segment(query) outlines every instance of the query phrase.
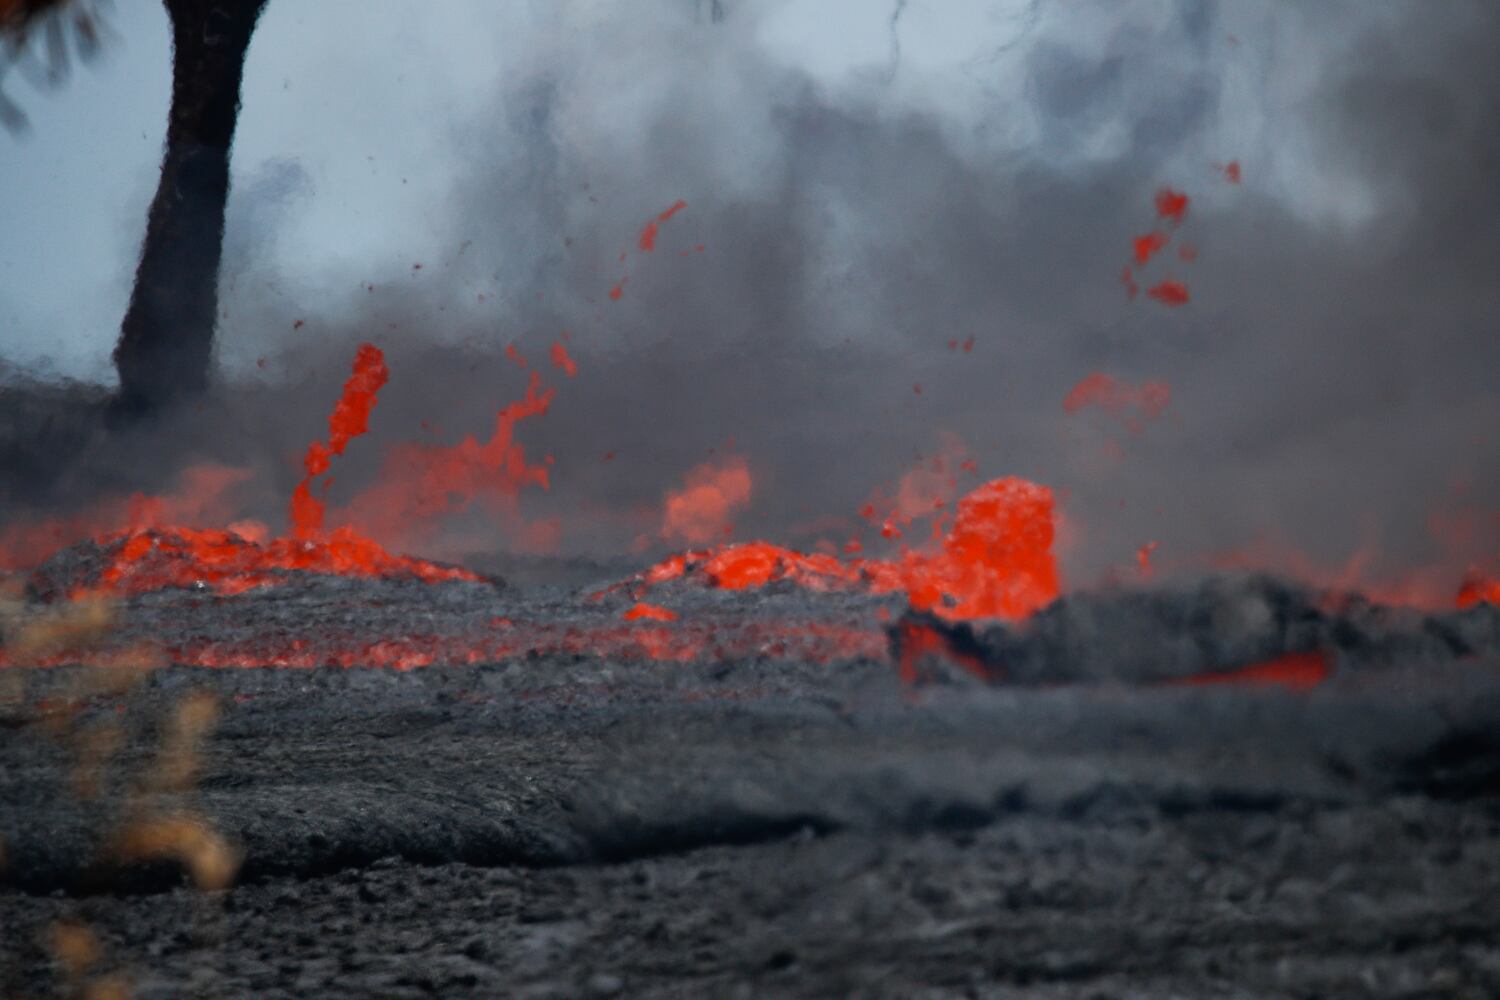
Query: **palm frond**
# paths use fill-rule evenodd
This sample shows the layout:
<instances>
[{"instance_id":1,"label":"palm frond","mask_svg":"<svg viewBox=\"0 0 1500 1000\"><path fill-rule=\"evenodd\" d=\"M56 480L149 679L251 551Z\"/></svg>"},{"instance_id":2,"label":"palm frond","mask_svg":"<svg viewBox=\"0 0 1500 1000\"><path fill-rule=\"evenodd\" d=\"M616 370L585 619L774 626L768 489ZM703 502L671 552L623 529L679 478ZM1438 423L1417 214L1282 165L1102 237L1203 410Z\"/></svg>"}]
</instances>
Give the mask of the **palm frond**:
<instances>
[{"instance_id":1,"label":"palm frond","mask_svg":"<svg viewBox=\"0 0 1500 1000\"><path fill-rule=\"evenodd\" d=\"M4 91L5 79L10 70L17 69L37 89L47 89L61 86L68 78L74 56L85 61L94 58L102 48L109 31L105 15L111 0L0 0L0 125L13 133L23 131L28 123L26 114Z\"/></svg>"}]
</instances>

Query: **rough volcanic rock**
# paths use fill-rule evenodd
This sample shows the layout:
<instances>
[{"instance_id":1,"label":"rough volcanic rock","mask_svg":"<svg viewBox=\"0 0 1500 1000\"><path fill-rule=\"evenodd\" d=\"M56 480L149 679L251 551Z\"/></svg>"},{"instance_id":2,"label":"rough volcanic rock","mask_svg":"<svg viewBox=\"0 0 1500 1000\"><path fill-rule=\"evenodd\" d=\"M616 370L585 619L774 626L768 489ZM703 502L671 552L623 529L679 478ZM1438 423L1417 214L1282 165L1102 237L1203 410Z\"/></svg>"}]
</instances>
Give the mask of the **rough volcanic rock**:
<instances>
[{"instance_id":1,"label":"rough volcanic rock","mask_svg":"<svg viewBox=\"0 0 1500 1000\"><path fill-rule=\"evenodd\" d=\"M926 614L909 614L889 630L899 657L912 625L944 639L940 647L958 657L982 662L988 680L1009 684L1162 683L1227 672L1293 654L1326 653L1333 671L1448 664L1481 655L1500 656L1500 609L1485 603L1460 611L1433 613L1379 605L1357 596L1320 594L1263 575L1221 577L1148 589L1110 589L1069 594L1020 624L995 624L984 627L948 623Z\"/></svg>"}]
</instances>

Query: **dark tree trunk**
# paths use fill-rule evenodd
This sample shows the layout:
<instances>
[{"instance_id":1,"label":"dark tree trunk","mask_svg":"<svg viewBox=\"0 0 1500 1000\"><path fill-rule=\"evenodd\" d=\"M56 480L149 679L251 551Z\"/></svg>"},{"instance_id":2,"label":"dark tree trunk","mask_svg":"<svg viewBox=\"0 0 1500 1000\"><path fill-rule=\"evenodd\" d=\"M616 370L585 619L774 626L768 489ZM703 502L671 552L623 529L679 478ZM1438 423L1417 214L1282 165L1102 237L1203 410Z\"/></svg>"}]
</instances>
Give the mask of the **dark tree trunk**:
<instances>
[{"instance_id":1,"label":"dark tree trunk","mask_svg":"<svg viewBox=\"0 0 1500 1000\"><path fill-rule=\"evenodd\" d=\"M160 409L166 403L202 392L208 380L217 310L217 287L229 183L229 157L238 115L243 66L250 39L266 0L164 0L173 28L173 88L164 159L158 189L152 203L134 287L114 356L121 385L116 409L123 415L139 415Z\"/></svg>"}]
</instances>

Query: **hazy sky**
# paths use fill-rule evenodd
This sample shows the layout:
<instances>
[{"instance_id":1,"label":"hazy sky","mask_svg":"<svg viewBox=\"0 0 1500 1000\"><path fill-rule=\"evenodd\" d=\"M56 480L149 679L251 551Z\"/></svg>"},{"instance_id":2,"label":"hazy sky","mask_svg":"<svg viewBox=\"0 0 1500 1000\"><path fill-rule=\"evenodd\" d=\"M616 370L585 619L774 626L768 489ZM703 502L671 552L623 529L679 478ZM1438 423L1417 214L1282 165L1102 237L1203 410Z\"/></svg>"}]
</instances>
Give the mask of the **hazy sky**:
<instances>
[{"instance_id":1,"label":"hazy sky","mask_svg":"<svg viewBox=\"0 0 1500 1000\"><path fill-rule=\"evenodd\" d=\"M1215 105L1188 142L1168 151L1183 165L1236 155L1252 166L1246 183L1312 211L1356 216L1366 209L1357 177L1331 180L1311 167L1295 111L1346 35L1306 32L1304 20L1265 3L1221 4L1210 36L1184 39L1171 0L949 0L905 5L898 25L899 67L889 25L894 6L867 0L729 0L729 23L710 30L690 0L507 0L446 0L442 3L272 0L254 38L244 81L244 108L234 149L227 282L253 263L257 294L289 300L372 278L396 259L420 260L451 251L444 205L456 177L474 170L464 139L511 92L564 65L577 69L565 124L579 149L616 142L682 74L700 74L726 122L756 141L768 95L733 75L749 54L804 71L836 103L875 105L888 115L919 108L940 118L955 143L1021 151L1061 164L1120 155L1130 123L1099 119L1064 135L1044 130L1026 78L1038 48L1065 46L1071 58L1118 59L1145 33L1162 44L1155 73L1134 82L1130 101L1171 105L1205 65L1217 67ZM159 161L170 84L168 24L159 2L118 0L109 19L115 36L101 61L77 71L60 91L39 93L13 73L6 91L31 114L32 131L0 139L0 356L14 364L83 378L110 378L108 355L125 301ZM265 349L239 338L222 354L225 363L243 365ZM747 156L736 184L754 185L754 158ZM234 248L251 244L254 259L236 258ZM663 39L676 58L662 63Z\"/></svg>"}]
</instances>

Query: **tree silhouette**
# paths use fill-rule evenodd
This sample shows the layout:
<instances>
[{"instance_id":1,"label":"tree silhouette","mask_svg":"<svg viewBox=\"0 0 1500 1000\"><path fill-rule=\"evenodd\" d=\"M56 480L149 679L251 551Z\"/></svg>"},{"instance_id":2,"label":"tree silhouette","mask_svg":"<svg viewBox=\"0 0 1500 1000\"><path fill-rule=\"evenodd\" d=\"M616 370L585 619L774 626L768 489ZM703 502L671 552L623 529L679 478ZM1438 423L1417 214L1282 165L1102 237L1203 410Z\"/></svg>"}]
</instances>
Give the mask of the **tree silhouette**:
<instances>
[{"instance_id":1,"label":"tree silhouette","mask_svg":"<svg viewBox=\"0 0 1500 1000\"><path fill-rule=\"evenodd\" d=\"M267 0L163 0L173 28L173 83L163 162L158 187L150 208L131 298L113 356L121 384L112 412L123 419L153 413L172 402L200 393L208 382L217 310L217 289L229 180L229 156L238 117L244 61L252 34ZM42 35L53 77L66 69L67 33L73 31L83 55L98 42L97 10L83 0L0 0L0 42L9 63L23 56L32 37ZM0 93L0 116L14 129L24 122L24 116Z\"/></svg>"}]
</instances>

